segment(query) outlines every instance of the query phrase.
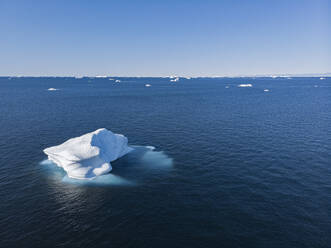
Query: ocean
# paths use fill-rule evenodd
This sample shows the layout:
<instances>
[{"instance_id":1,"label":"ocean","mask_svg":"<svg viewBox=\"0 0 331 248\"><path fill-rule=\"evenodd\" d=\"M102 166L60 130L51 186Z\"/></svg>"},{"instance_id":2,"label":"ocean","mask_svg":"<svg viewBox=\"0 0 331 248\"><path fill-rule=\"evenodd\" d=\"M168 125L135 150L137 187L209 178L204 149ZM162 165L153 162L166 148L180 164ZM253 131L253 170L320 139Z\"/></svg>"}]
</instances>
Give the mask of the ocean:
<instances>
[{"instance_id":1,"label":"ocean","mask_svg":"<svg viewBox=\"0 0 331 248\"><path fill-rule=\"evenodd\" d=\"M105 78L43 77L0 77L0 247L226 247L299 247L331 247L331 77L324 80L318 78L180 78L174 83L168 78ZM130 143L136 150L112 163L113 172L97 180L82 181L68 178L62 169L47 161L42 149L60 144L69 139L104 127L128 137ZM251 87L237 87L241 84L251 84Z\"/></svg>"}]
</instances>

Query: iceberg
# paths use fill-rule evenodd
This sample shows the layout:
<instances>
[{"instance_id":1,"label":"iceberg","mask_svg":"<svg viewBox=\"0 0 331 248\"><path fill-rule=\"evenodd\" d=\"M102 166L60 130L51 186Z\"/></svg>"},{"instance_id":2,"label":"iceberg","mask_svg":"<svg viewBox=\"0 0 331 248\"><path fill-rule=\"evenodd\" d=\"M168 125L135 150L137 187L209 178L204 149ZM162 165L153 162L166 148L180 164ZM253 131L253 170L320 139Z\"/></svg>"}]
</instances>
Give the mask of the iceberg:
<instances>
[{"instance_id":1,"label":"iceberg","mask_svg":"<svg viewBox=\"0 0 331 248\"><path fill-rule=\"evenodd\" d=\"M237 86L239 87L252 87L252 84L241 84L239 85Z\"/></svg>"},{"instance_id":2,"label":"iceberg","mask_svg":"<svg viewBox=\"0 0 331 248\"><path fill-rule=\"evenodd\" d=\"M60 145L47 148L43 150L50 160L60 167L64 169L69 177L77 179L92 179L96 177L107 173L112 170L111 162L119 158L132 151L134 149L128 146L128 139L123 135L114 133L104 128L102 128L92 132L88 133L78 137L72 138Z\"/></svg>"},{"instance_id":3,"label":"iceberg","mask_svg":"<svg viewBox=\"0 0 331 248\"><path fill-rule=\"evenodd\" d=\"M53 88L49 88L48 91L57 91L59 89Z\"/></svg>"},{"instance_id":4,"label":"iceberg","mask_svg":"<svg viewBox=\"0 0 331 248\"><path fill-rule=\"evenodd\" d=\"M179 80L179 78L177 77L174 79L169 80L172 82L178 82Z\"/></svg>"}]
</instances>

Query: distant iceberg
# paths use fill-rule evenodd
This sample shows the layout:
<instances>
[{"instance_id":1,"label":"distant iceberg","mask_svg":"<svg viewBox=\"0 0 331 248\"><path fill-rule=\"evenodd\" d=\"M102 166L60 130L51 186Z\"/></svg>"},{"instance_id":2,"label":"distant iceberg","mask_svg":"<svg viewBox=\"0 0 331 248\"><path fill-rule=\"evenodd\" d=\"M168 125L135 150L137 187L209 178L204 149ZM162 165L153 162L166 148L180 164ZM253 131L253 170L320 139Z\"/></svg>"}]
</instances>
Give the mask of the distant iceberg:
<instances>
[{"instance_id":1,"label":"distant iceberg","mask_svg":"<svg viewBox=\"0 0 331 248\"><path fill-rule=\"evenodd\" d=\"M252 87L252 84L239 84L238 87Z\"/></svg>"},{"instance_id":2,"label":"distant iceberg","mask_svg":"<svg viewBox=\"0 0 331 248\"><path fill-rule=\"evenodd\" d=\"M320 77L320 80L325 80L325 78L324 77Z\"/></svg>"},{"instance_id":3,"label":"distant iceberg","mask_svg":"<svg viewBox=\"0 0 331 248\"><path fill-rule=\"evenodd\" d=\"M178 82L179 80L179 78L177 77L174 79L169 80L172 82Z\"/></svg>"},{"instance_id":4,"label":"distant iceberg","mask_svg":"<svg viewBox=\"0 0 331 248\"><path fill-rule=\"evenodd\" d=\"M60 89L52 88L48 88L48 91L56 91Z\"/></svg>"},{"instance_id":5,"label":"distant iceberg","mask_svg":"<svg viewBox=\"0 0 331 248\"><path fill-rule=\"evenodd\" d=\"M114 81L117 83L121 82L121 80L118 80L118 79Z\"/></svg>"},{"instance_id":6,"label":"distant iceberg","mask_svg":"<svg viewBox=\"0 0 331 248\"><path fill-rule=\"evenodd\" d=\"M269 92L269 89L264 89L264 92Z\"/></svg>"},{"instance_id":7,"label":"distant iceberg","mask_svg":"<svg viewBox=\"0 0 331 248\"><path fill-rule=\"evenodd\" d=\"M145 84L145 87L151 87L151 84Z\"/></svg>"},{"instance_id":8,"label":"distant iceberg","mask_svg":"<svg viewBox=\"0 0 331 248\"><path fill-rule=\"evenodd\" d=\"M91 179L107 173L112 170L110 162L111 162L119 158L132 151L134 149L128 146L128 139L124 136L120 134L115 134L105 128L101 128L93 132L85 134L79 137L72 138L60 145L51 147L44 149L44 153L48 155L48 159L64 169L69 177L77 179Z\"/></svg>"}]
</instances>

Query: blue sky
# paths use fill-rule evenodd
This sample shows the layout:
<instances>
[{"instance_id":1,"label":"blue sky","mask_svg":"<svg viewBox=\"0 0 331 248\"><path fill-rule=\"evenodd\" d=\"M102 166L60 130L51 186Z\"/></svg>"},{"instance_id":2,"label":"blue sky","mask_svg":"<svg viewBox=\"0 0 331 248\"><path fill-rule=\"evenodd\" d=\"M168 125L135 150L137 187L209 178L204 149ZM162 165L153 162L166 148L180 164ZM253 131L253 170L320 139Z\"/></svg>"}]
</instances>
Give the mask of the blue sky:
<instances>
[{"instance_id":1,"label":"blue sky","mask_svg":"<svg viewBox=\"0 0 331 248\"><path fill-rule=\"evenodd\" d=\"M79 0L30 1L0 0L0 75L91 75L152 76L181 75L186 76L225 76L233 75L322 73L331 71L331 1L323 0L269 0L215 1L201 0L125 1L89 1Z\"/></svg>"}]
</instances>

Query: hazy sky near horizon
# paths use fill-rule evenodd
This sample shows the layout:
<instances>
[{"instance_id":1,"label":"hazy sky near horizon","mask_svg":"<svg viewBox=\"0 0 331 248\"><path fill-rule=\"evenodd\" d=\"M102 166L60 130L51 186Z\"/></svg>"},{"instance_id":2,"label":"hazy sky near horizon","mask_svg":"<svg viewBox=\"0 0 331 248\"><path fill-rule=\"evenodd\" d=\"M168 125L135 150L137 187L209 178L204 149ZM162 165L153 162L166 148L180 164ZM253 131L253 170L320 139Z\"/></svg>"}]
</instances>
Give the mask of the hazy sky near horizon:
<instances>
[{"instance_id":1,"label":"hazy sky near horizon","mask_svg":"<svg viewBox=\"0 0 331 248\"><path fill-rule=\"evenodd\" d=\"M158 76L176 75L191 76L238 75L302 73L322 73L331 71L331 1L325 0L270 0L231 1L193 0L133 1L123 0L113 1L55 0L32 1L0 0L0 75L85 75Z\"/></svg>"}]
</instances>

